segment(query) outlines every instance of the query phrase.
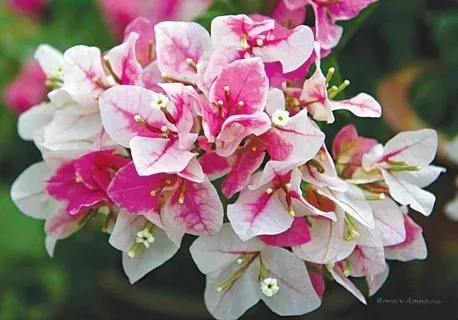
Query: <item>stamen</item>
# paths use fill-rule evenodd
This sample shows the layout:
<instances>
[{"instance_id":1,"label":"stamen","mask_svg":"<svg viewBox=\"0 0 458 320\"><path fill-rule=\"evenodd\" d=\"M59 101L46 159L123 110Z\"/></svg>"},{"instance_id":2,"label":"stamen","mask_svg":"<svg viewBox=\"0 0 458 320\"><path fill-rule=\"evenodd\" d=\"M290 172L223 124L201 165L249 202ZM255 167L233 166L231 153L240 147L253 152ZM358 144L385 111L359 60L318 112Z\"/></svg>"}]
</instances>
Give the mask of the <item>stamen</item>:
<instances>
[{"instance_id":1,"label":"stamen","mask_svg":"<svg viewBox=\"0 0 458 320\"><path fill-rule=\"evenodd\" d=\"M96 77L95 76L92 80L96 85L105 90L107 90L109 87L102 83L101 80Z\"/></svg>"},{"instance_id":2,"label":"stamen","mask_svg":"<svg viewBox=\"0 0 458 320\"><path fill-rule=\"evenodd\" d=\"M238 108L238 110L242 110L240 109L244 106L244 102L243 101L239 101L237 104Z\"/></svg>"},{"instance_id":3,"label":"stamen","mask_svg":"<svg viewBox=\"0 0 458 320\"><path fill-rule=\"evenodd\" d=\"M305 219L307 224L310 229L313 225L312 221L309 219L311 218L306 216Z\"/></svg>"},{"instance_id":4,"label":"stamen","mask_svg":"<svg viewBox=\"0 0 458 320\"><path fill-rule=\"evenodd\" d=\"M257 38L256 43L258 47L263 47L264 45L263 40L262 39L258 39Z\"/></svg>"},{"instance_id":5,"label":"stamen","mask_svg":"<svg viewBox=\"0 0 458 320\"><path fill-rule=\"evenodd\" d=\"M356 227L354 223L350 217L346 214L345 215L345 219L344 217L345 224L347 227L347 232L344 236L344 240L347 241L352 241L357 239L360 235L358 231L357 232Z\"/></svg>"},{"instance_id":6,"label":"stamen","mask_svg":"<svg viewBox=\"0 0 458 320\"><path fill-rule=\"evenodd\" d=\"M290 184L292 183L287 183L284 185L286 189L290 189L292 185Z\"/></svg>"},{"instance_id":7,"label":"stamen","mask_svg":"<svg viewBox=\"0 0 458 320\"><path fill-rule=\"evenodd\" d=\"M99 100L100 96L101 95L93 95L93 99L97 101Z\"/></svg>"},{"instance_id":8,"label":"stamen","mask_svg":"<svg viewBox=\"0 0 458 320\"><path fill-rule=\"evenodd\" d=\"M416 166L398 167L392 167L388 169L391 172L395 172L412 171L420 171L422 168L421 164Z\"/></svg>"},{"instance_id":9,"label":"stamen","mask_svg":"<svg viewBox=\"0 0 458 320\"><path fill-rule=\"evenodd\" d=\"M195 61L191 58L186 58L186 63L191 67L196 70L197 70L197 65Z\"/></svg>"},{"instance_id":10,"label":"stamen","mask_svg":"<svg viewBox=\"0 0 458 320\"><path fill-rule=\"evenodd\" d=\"M329 84L335 72L335 68L334 67L330 67L332 68L329 68L326 76L326 84Z\"/></svg>"},{"instance_id":11,"label":"stamen","mask_svg":"<svg viewBox=\"0 0 458 320\"><path fill-rule=\"evenodd\" d=\"M248 41L248 37L245 33L241 34L240 47L243 49L248 49L250 47Z\"/></svg>"},{"instance_id":12,"label":"stamen","mask_svg":"<svg viewBox=\"0 0 458 320\"><path fill-rule=\"evenodd\" d=\"M327 92L330 97L332 94L338 90L338 87L336 86L331 86L333 87L329 88Z\"/></svg>"},{"instance_id":13,"label":"stamen","mask_svg":"<svg viewBox=\"0 0 458 320\"><path fill-rule=\"evenodd\" d=\"M135 116L134 114L134 120L139 124L145 127L148 125L146 123L140 115L136 114Z\"/></svg>"},{"instance_id":14,"label":"stamen","mask_svg":"<svg viewBox=\"0 0 458 320\"><path fill-rule=\"evenodd\" d=\"M196 86L196 84L190 81L184 79L180 79L173 76L169 74L165 73L161 73L161 77L166 80L173 82L181 83L185 85Z\"/></svg>"},{"instance_id":15,"label":"stamen","mask_svg":"<svg viewBox=\"0 0 458 320\"><path fill-rule=\"evenodd\" d=\"M121 80L116 73L115 73L113 68L110 62L108 57L106 56L103 58L104 62L104 63L108 71L113 78L113 79L116 83L121 84L122 82Z\"/></svg>"},{"instance_id":16,"label":"stamen","mask_svg":"<svg viewBox=\"0 0 458 320\"><path fill-rule=\"evenodd\" d=\"M169 130L167 126L166 125L162 125L164 126L161 126L161 131L165 133L167 133Z\"/></svg>"},{"instance_id":17,"label":"stamen","mask_svg":"<svg viewBox=\"0 0 458 320\"><path fill-rule=\"evenodd\" d=\"M149 61L153 60L154 56L153 43L154 42L150 41L148 43L148 51L147 55L148 61Z\"/></svg>"},{"instance_id":18,"label":"stamen","mask_svg":"<svg viewBox=\"0 0 458 320\"><path fill-rule=\"evenodd\" d=\"M220 293L229 287L242 276L245 270L245 268L242 268L236 272L231 278L225 281L217 287L216 292L219 293Z\"/></svg>"},{"instance_id":19,"label":"stamen","mask_svg":"<svg viewBox=\"0 0 458 320\"><path fill-rule=\"evenodd\" d=\"M384 200L386 198L384 193L380 193L376 195L368 195L364 198L366 198L366 200L371 201Z\"/></svg>"},{"instance_id":20,"label":"stamen","mask_svg":"<svg viewBox=\"0 0 458 320\"><path fill-rule=\"evenodd\" d=\"M142 247L142 244L138 243L137 243L135 244L134 244L130 250L129 250L127 254L129 258L133 259L138 252Z\"/></svg>"},{"instance_id":21,"label":"stamen","mask_svg":"<svg viewBox=\"0 0 458 320\"><path fill-rule=\"evenodd\" d=\"M335 267L335 263L329 263L325 265L327 266L326 267L330 269L333 269Z\"/></svg>"},{"instance_id":22,"label":"stamen","mask_svg":"<svg viewBox=\"0 0 458 320\"><path fill-rule=\"evenodd\" d=\"M343 91L350 85L350 81L349 80L345 80L338 88L333 90L332 93L327 93L329 94L329 98L331 99L333 98Z\"/></svg>"},{"instance_id":23,"label":"stamen","mask_svg":"<svg viewBox=\"0 0 458 320\"><path fill-rule=\"evenodd\" d=\"M308 161L307 164L315 168L318 172L322 174L325 173L325 168L316 160L312 159Z\"/></svg>"},{"instance_id":24,"label":"stamen","mask_svg":"<svg viewBox=\"0 0 458 320\"><path fill-rule=\"evenodd\" d=\"M295 216L295 212L291 205L290 205L288 209L288 212L290 216L294 218Z\"/></svg>"},{"instance_id":25,"label":"stamen","mask_svg":"<svg viewBox=\"0 0 458 320\"><path fill-rule=\"evenodd\" d=\"M94 209L92 210L91 210L85 215L77 222L77 226L80 228L84 226L88 221L92 220L97 216L98 210Z\"/></svg>"},{"instance_id":26,"label":"stamen","mask_svg":"<svg viewBox=\"0 0 458 320\"><path fill-rule=\"evenodd\" d=\"M325 162L326 160L326 155L324 151L322 150L324 149L320 149L318 152L318 153L320 160L320 161Z\"/></svg>"},{"instance_id":27,"label":"stamen","mask_svg":"<svg viewBox=\"0 0 458 320\"><path fill-rule=\"evenodd\" d=\"M267 188L266 191L267 194L271 194L275 191L271 188Z\"/></svg>"},{"instance_id":28,"label":"stamen","mask_svg":"<svg viewBox=\"0 0 458 320\"><path fill-rule=\"evenodd\" d=\"M252 253L248 253L246 254L245 254L239 257L236 261L237 264L241 265L250 259L253 255Z\"/></svg>"},{"instance_id":29,"label":"stamen","mask_svg":"<svg viewBox=\"0 0 458 320\"><path fill-rule=\"evenodd\" d=\"M261 280L267 279L269 275L269 273L267 269L264 265L261 259L260 261L261 264L260 269L260 276Z\"/></svg>"},{"instance_id":30,"label":"stamen","mask_svg":"<svg viewBox=\"0 0 458 320\"><path fill-rule=\"evenodd\" d=\"M163 181L160 186L159 186L155 189L150 192L150 195L153 196L153 197L158 195L164 188L166 186L170 185L172 182L172 180L168 179L164 181Z\"/></svg>"},{"instance_id":31,"label":"stamen","mask_svg":"<svg viewBox=\"0 0 458 320\"><path fill-rule=\"evenodd\" d=\"M251 54L248 52L247 51L244 55L244 58L247 59L251 58Z\"/></svg>"},{"instance_id":32,"label":"stamen","mask_svg":"<svg viewBox=\"0 0 458 320\"><path fill-rule=\"evenodd\" d=\"M180 194L178 201L179 204L183 204L184 202L186 187L184 184L181 189Z\"/></svg>"},{"instance_id":33,"label":"stamen","mask_svg":"<svg viewBox=\"0 0 458 320\"><path fill-rule=\"evenodd\" d=\"M343 275L346 277L349 277L351 273L351 269L352 265L350 260L347 260L345 264L345 267L343 271Z\"/></svg>"},{"instance_id":34,"label":"stamen","mask_svg":"<svg viewBox=\"0 0 458 320\"><path fill-rule=\"evenodd\" d=\"M400 161L388 160L386 161L389 165L398 167L399 166L409 166L409 163L406 161Z\"/></svg>"},{"instance_id":35,"label":"stamen","mask_svg":"<svg viewBox=\"0 0 458 320\"><path fill-rule=\"evenodd\" d=\"M229 98L230 94L230 88L229 86L225 86L224 89L224 91L226 98Z\"/></svg>"}]
</instances>

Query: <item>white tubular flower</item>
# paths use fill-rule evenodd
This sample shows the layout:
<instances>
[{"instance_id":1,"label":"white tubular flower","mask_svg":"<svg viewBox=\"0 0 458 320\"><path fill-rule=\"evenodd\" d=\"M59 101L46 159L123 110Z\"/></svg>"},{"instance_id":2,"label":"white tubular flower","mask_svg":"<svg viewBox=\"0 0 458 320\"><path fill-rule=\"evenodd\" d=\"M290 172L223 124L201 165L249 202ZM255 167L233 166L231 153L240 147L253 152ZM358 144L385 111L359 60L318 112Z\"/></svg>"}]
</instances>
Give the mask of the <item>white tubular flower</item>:
<instances>
[{"instance_id":1,"label":"white tubular flower","mask_svg":"<svg viewBox=\"0 0 458 320\"><path fill-rule=\"evenodd\" d=\"M156 110L159 110L166 107L169 99L163 94L159 93L154 98L151 104L151 107Z\"/></svg>"},{"instance_id":2,"label":"white tubular flower","mask_svg":"<svg viewBox=\"0 0 458 320\"><path fill-rule=\"evenodd\" d=\"M277 284L277 280L271 277L264 279L261 283L261 289L262 293L268 297L272 297L273 296L279 291L279 287Z\"/></svg>"},{"instance_id":3,"label":"white tubular flower","mask_svg":"<svg viewBox=\"0 0 458 320\"><path fill-rule=\"evenodd\" d=\"M283 126L287 125L290 119L289 112L285 110L282 110L278 109L273 113L272 118L273 125L274 124L279 126Z\"/></svg>"},{"instance_id":4,"label":"white tubular flower","mask_svg":"<svg viewBox=\"0 0 458 320\"><path fill-rule=\"evenodd\" d=\"M144 245L147 248L151 247L150 246L155 240L152 233L147 229L149 228L146 228L136 233L137 234L136 243L140 243Z\"/></svg>"}]
</instances>

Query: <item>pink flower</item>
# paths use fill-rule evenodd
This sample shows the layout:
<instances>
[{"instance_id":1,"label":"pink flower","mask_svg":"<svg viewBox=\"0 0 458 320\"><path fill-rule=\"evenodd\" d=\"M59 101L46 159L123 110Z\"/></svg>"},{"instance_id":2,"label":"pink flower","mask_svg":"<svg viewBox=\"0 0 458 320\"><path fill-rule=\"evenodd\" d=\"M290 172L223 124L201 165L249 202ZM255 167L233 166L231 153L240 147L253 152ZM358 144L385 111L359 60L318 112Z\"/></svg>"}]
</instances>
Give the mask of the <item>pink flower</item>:
<instances>
[{"instance_id":1,"label":"pink flower","mask_svg":"<svg viewBox=\"0 0 458 320\"><path fill-rule=\"evenodd\" d=\"M244 15L231 16L217 17L212 21L211 32L213 44L216 50L214 54L216 57L210 60L206 69L210 69L210 73L204 74L204 79L207 83L212 80L211 74L215 68L219 70L230 62L236 59L256 56L261 58L264 63L277 62L281 64L283 72L286 73L296 70L307 60L312 53L313 49L313 35L311 29L305 26L299 26L292 30L287 29L278 24L273 20L260 15L254 15L251 17ZM225 56L223 60L218 56Z\"/></svg>"},{"instance_id":2,"label":"pink flower","mask_svg":"<svg viewBox=\"0 0 458 320\"><path fill-rule=\"evenodd\" d=\"M273 12L272 17L279 23L283 26L287 28L292 29L304 23L306 16L306 9L305 5L300 6L296 9L290 10L287 3L289 1L279 0Z\"/></svg>"},{"instance_id":3,"label":"pink flower","mask_svg":"<svg viewBox=\"0 0 458 320\"><path fill-rule=\"evenodd\" d=\"M47 158L48 164L42 162L34 164L25 170L17 179L13 184L11 190L11 197L13 201L20 209L25 214L36 219L45 220L45 227L46 239L45 243L48 254L52 257L54 253L55 246L57 241L68 237L79 230L87 221L87 217L91 215L89 208L84 208L74 215L69 214L67 208L67 202L58 201L49 195L46 189L47 182L51 177L53 173L51 168L58 168L68 161L68 157L76 157L78 155L60 154ZM109 232L115 218L116 212L108 207L108 213L105 213L106 219L104 230Z\"/></svg>"},{"instance_id":4,"label":"pink flower","mask_svg":"<svg viewBox=\"0 0 458 320\"><path fill-rule=\"evenodd\" d=\"M176 174L169 174L163 173L147 176L139 176L132 162L119 171L108 189L108 193L115 203L132 214L156 216L155 223L165 230L177 230L196 235L209 235L217 233L221 227L223 220L223 208L218 196L217 191L195 164L191 162L185 170Z\"/></svg>"},{"instance_id":5,"label":"pink flower","mask_svg":"<svg viewBox=\"0 0 458 320\"><path fill-rule=\"evenodd\" d=\"M332 153L337 165L338 170L341 175L347 178L351 178L356 171L361 168L363 155L369 152L378 142L374 139L359 137L356 128L353 124L349 124L340 130L338 134L335 136L332 147Z\"/></svg>"},{"instance_id":6,"label":"pink flower","mask_svg":"<svg viewBox=\"0 0 458 320\"><path fill-rule=\"evenodd\" d=\"M269 162L266 166L263 172L255 173L252 177L248 187L241 191L239 197L235 203L228 206L228 217L234 230L240 238L244 241L260 235L277 235L288 230L291 226L295 217L320 214L328 217L328 214L315 209L304 199L300 188L301 178L299 169L284 168L278 169L275 162Z\"/></svg>"},{"instance_id":7,"label":"pink flower","mask_svg":"<svg viewBox=\"0 0 458 320\"><path fill-rule=\"evenodd\" d=\"M131 1L115 0L100 0L101 9L107 23L112 29L114 34L119 38L123 36L124 30L135 18L143 16L147 18L154 24L162 21L171 20L183 20L187 21L192 20L207 9L214 0L195 0L179 1L175 0L147 1L135 0Z\"/></svg>"},{"instance_id":8,"label":"pink flower","mask_svg":"<svg viewBox=\"0 0 458 320\"><path fill-rule=\"evenodd\" d=\"M60 201L67 203L66 211L72 215L76 215L84 208L92 208L113 203L107 194L107 189L113 177L115 172L127 164L129 160L120 156L115 155L109 150L90 153L81 157L76 160L66 162L60 166L46 182L46 190L49 195Z\"/></svg>"},{"instance_id":9,"label":"pink flower","mask_svg":"<svg viewBox=\"0 0 458 320\"><path fill-rule=\"evenodd\" d=\"M13 10L28 16L33 16L37 15L42 11L43 11L46 6L48 2L48 0L6 0L6 5Z\"/></svg>"},{"instance_id":10,"label":"pink flower","mask_svg":"<svg viewBox=\"0 0 458 320\"><path fill-rule=\"evenodd\" d=\"M181 172L196 155L191 149L197 138L197 134L193 132L194 119L192 110L194 98L196 94L193 88L177 84L163 84L162 88L168 93L168 97L137 86L116 86L104 92L100 99L101 116L104 127L113 140L125 147L130 147L134 163L140 175L150 175L160 173L174 173Z\"/></svg>"},{"instance_id":11,"label":"pink flower","mask_svg":"<svg viewBox=\"0 0 458 320\"><path fill-rule=\"evenodd\" d=\"M193 22L163 22L155 25L157 62L160 70L163 74L163 77L167 79L178 79L186 81L195 82L197 78L197 65L202 61L206 61L210 57L212 50L212 45L210 36L204 28L198 24Z\"/></svg>"},{"instance_id":12,"label":"pink flower","mask_svg":"<svg viewBox=\"0 0 458 320\"><path fill-rule=\"evenodd\" d=\"M4 101L7 106L13 110L16 114L20 114L33 106L37 105L44 101L48 90L45 85L46 77L38 63L34 61L31 61L23 65L22 69L16 79L5 88L4 95Z\"/></svg>"},{"instance_id":13,"label":"pink flower","mask_svg":"<svg viewBox=\"0 0 458 320\"><path fill-rule=\"evenodd\" d=\"M263 111L266 105L268 85L267 78L263 69L261 60L258 58L251 59L239 60L233 62L223 69L220 75L211 86L209 94L209 99L210 105L199 110L202 115L204 132L209 142L216 142L217 153L222 156L231 156L244 138L252 134L258 136L267 131L270 127L270 119Z\"/></svg>"},{"instance_id":14,"label":"pink flower","mask_svg":"<svg viewBox=\"0 0 458 320\"><path fill-rule=\"evenodd\" d=\"M113 85L132 85L141 82L143 70L136 58L135 49L135 45L139 35L132 33L124 43L111 49L103 58L100 49L81 45L70 48L63 54L62 79L62 84L49 95L50 101L59 106L74 101L81 105L82 113L88 114L98 112L98 105L97 100L101 93Z\"/></svg>"},{"instance_id":15,"label":"pink flower","mask_svg":"<svg viewBox=\"0 0 458 320\"><path fill-rule=\"evenodd\" d=\"M339 87L333 86L328 89L329 83L335 70L331 68L325 77L321 71L320 50L319 46L315 50L316 60L316 71L311 77L304 82L300 98L300 106L305 107L313 116L315 120L322 121L326 121L329 123L333 123L335 119L332 111L341 110L347 110L359 117L377 118L381 116L382 112L381 106L374 98L367 94L361 93L351 99L340 101L334 101L333 98L342 91L351 83L346 79Z\"/></svg>"},{"instance_id":16,"label":"pink flower","mask_svg":"<svg viewBox=\"0 0 458 320\"><path fill-rule=\"evenodd\" d=\"M369 5L377 1L378 0L279 0L284 2L284 5L278 5L279 9L276 12L276 16L280 18L289 16L299 20L302 15L300 10L305 6L311 6L314 12L316 21L315 28L315 33L316 39L324 49L332 49L338 44L343 32L343 28L335 23L338 21L352 19L355 17L365 8ZM292 12L289 13L285 13L285 7Z\"/></svg>"}]
</instances>

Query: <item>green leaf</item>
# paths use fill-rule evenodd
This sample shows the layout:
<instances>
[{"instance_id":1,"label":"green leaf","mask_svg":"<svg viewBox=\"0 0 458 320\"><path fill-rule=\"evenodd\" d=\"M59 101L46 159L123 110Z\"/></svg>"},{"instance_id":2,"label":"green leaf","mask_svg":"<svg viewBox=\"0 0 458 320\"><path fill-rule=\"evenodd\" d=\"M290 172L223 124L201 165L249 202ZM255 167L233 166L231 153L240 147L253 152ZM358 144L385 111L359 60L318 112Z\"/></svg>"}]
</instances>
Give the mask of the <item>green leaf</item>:
<instances>
[{"instance_id":1,"label":"green leaf","mask_svg":"<svg viewBox=\"0 0 458 320\"><path fill-rule=\"evenodd\" d=\"M9 190L4 186L0 188L0 207L2 208L2 212L0 216L0 260L11 258L24 256L33 257L42 257L46 256L44 241L43 221L35 220L22 214L10 199Z\"/></svg>"},{"instance_id":2,"label":"green leaf","mask_svg":"<svg viewBox=\"0 0 458 320\"><path fill-rule=\"evenodd\" d=\"M344 28L344 32L342 37L336 50L338 53L341 49L342 51L348 43L356 33L363 25L373 13L376 8L378 7L379 3L374 3L365 9L355 18L351 20L342 22L341 24Z\"/></svg>"},{"instance_id":3,"label":"green leaf","mask_svg":"<svg viewBox=\"0 0 458 320\"><path fill-rule=\"evenodd\" d=\"M456 35L458 34L458 10L449 10L441 12L435 12L430 14L427 20L432 30L432 36L440 52L441 57L447 64L451 64L457 66L458 64L456 57L458 56L458 39Z\"/></svg>"},{"instance_id":4,"label":"green leaf","mask_svg":"<svg viewBox=\"0 0 458 320\"><path fill-rule=\"evenodd\" d=\"M195 19L195 21L203 26L208 30L210 29L211 21L217 16L233 14L237 14L237 9L234 5L231 0L215 0L212 4L207 10L207 11Z\"/></svg>"}]
</instances>

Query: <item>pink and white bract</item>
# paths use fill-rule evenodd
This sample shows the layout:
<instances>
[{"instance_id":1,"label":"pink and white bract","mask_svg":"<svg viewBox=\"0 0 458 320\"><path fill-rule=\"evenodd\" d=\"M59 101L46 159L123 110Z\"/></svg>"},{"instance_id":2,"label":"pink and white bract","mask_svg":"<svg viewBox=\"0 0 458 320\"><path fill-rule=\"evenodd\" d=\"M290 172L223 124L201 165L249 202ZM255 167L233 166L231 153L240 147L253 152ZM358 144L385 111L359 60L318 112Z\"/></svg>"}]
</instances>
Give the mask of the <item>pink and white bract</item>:
<instances>
[{"instance_id":1,"label":"pink and white bract","mask_svg":"<svg viewBox=\"0 0 458 320\"><path fill-rule=\"evenodd\" d=\"M321 54L333 45L335 20L350 18L371 1L361 1L356 9L343 1L282 1L280 9L300 9L305 5L312 5L317 16L316 39L308 26L303 25L288 29L272 19L259 15L222 16L213 20L210 33L195 22L161 22L155 25L141 17L128 26L125 42L103 54L98 48L79 45L61 53L47 45L39 46L36 55L51 88L49 100L24 112L19 119L19 134L23 139L33 141L43 155L43 161L25 170L12 186L11 197L25 215L45 220L46 246L51 256L57 242L76 232L96 216L103 217L102 230L110 234L109 243L123 253L123 268L132 284L176 255L184 236L198 236L189 250L199 270L208 277L204 297L209 312L217 319L237 319L261 300L274 312L283 316L301 315L319 308L325 289L324 276L334 279L364 304L365 297L351 279L364 276L372 296L389 276L386 260L426 259L427 251L421 228L408 213L408 207L425 215L431 214L436 197L423 189L435 180L444 169L431 165L437 148L437 136L433 129L400 133L383 146L375 140L359 136L353 124L345 126L332 141L326 140L321 128L334 122L334 111L343 109L364 118L381 117L381 107L373 97L363 93L345 101L335 101L336 96L350 84L331 85L333 68L324 75L321 70ZM316 64L316 70L305 78L311 64Z\"/></svg>"}]
</instances>

